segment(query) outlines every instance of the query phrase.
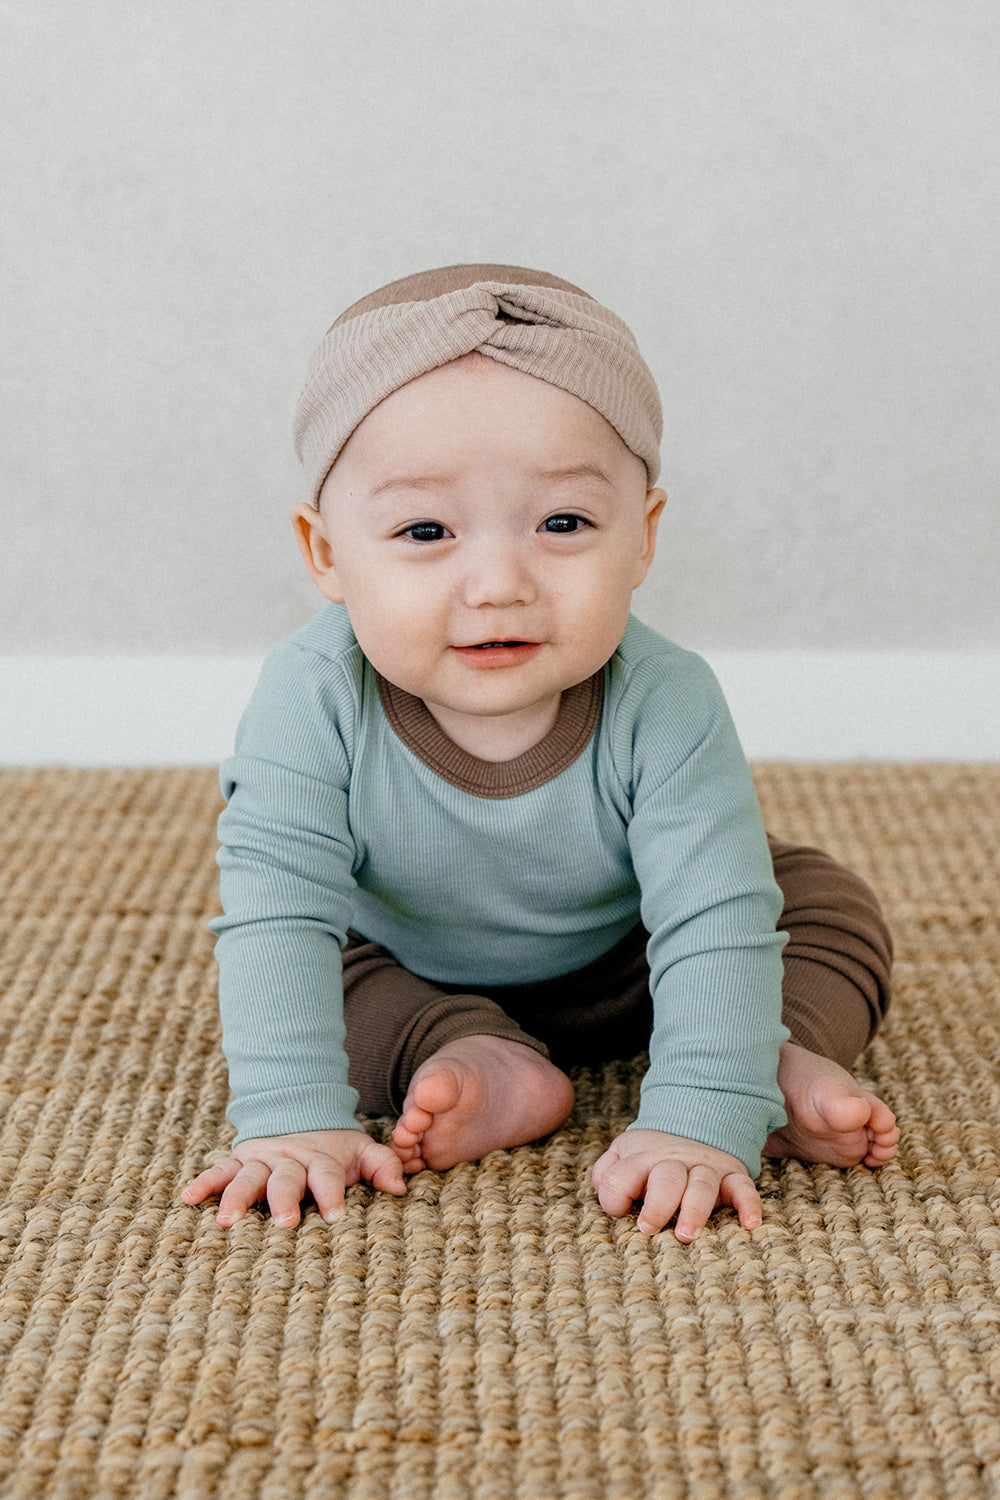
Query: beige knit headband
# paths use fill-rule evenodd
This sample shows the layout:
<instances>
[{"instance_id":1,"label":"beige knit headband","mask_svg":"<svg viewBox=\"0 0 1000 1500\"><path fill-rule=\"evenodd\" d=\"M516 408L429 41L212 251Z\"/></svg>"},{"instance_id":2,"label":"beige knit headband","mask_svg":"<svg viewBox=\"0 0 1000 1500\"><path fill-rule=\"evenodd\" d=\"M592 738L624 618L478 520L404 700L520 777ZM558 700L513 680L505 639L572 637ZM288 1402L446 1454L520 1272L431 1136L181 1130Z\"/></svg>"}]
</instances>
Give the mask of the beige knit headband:
<instances>
[{"instance_id":1,"label":"beige knit headband","mask_svg":"<svg viewBox=\"0 0 1000 1500\"><path fill-rule=\"evenodd\" d=\"M542 273L522 273L550 284L523 284L518 280L479 279L428 297L425 290L475 273L477 267L451 267L394 283L382 292L387 296L410 295L412 299L384 301L375 293L343 314L320 342L295 413L295 448L305 469L314 503L340 450L360 421L389 394L418 376L476 350L578 396L603 415L646 466L650 486L658 478L662 412L656 385L630 330L619 317L586 294ZM482 267L482 271L504 271L522 268Z\"/></svg>"}]
</instances>

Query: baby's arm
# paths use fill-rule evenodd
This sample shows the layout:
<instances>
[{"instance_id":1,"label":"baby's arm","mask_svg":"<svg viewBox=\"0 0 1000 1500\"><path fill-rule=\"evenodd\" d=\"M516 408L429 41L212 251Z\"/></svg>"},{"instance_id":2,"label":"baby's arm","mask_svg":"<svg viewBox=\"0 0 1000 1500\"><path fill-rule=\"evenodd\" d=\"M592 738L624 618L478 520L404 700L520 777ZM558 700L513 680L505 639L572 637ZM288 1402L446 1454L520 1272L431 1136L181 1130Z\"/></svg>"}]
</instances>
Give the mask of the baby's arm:
<instances>
[{"instance_id":1,"label":"baby's arm","mask_svg":"<svg viewBox=\"0 0 1000 1500\"><path fill-rule=\"evenodd\" d=\"M680 1242L692 1242L718 1204L734 1206L744 1229L756 1228L762 1221L762 1203L745 1163L726 1152L682 1137L655 1130L633 1128L621 1133L594 1166L592 1180L602 1208L615 1218L628 1213L636 1200L644 1200L637 1225L641 1232L652 1234L663 1228L676 1212L675 1236Z\"/></svg>"},{"instance_id":2,"label":"baby's arm","mask_svg":"<svg viewBox=\"0 0 1000 1500\"><path fill-rule=\"evenodd\" d=\"M221 780L227 806L220 819L220 885L224 914L209 923L216 935L223 1042L234 1098L226 1114L239 1133L228 1159L200 1174L185 1190L186 1202L198 1202L221 1191L220 1222L234 1222L252 1203L266 1199L281 1222L297 1223L301 1197L310 1188L324 1216L343 1206L344 1187L361 1179L402 1182L395 1153L371 1141L356 1123L357 1091L349 1084L342 1011L340 950L350 919L355 850L347 808L352 763L341 733L341 714L351 686L326 660L285 641L271 650L239 730L235 755L222 766Z\"/></svg>"},{"instance_id":3,"label":"baby's arm","mask_svg":"<svg viewBox=\"0 0 1000 1500\"><path fill-rule=\"evenodd\" d=\"M189 1204L198 1204L214 1193L223 1193L216 1221L225 1228L239 1220L253 1203L266 1199L275 1222L283 1226L295 1226L300 1220L299 1204L307 1189L312 1193L323 1219L336 1220L344 1210L345 1188L365 1178L377 1188L400 1196L406 1191L400 1160L390 1148L377 1143L361 1129L339 1129L244 1140L226 1159L205 1170L186 1187L181 1197Z\"/></svg>"},{"instance_id":4,"label":"baby's arm","mask_svg":"<svg viewBox=\"0 0 1000 1500\"><path fill-rule=\"evenodd\" d=\"M735 1168L752 1191L752 1200L741 1187L739 1202L759 1204L752 1186L766 1138L786 1120L777 1074L781 1043L789 1036L781 1018L782 949L787 935L775 929L782 905L751 776L723 698L706 664L685 654L671 672L663 673L636 718L631 759L623 766L633 790L628 835L646 931L654 1020L638 1115L632 1133L684 1145L691 1169L732 1163L715 1175L722 1202L737 1180L726 1175ZM620 1139L616 1144L631 1163L634 1148ZM674 1199L674 1209L686 1195L683 1186ZM644 1183L640 1154L634 1170Z\"/></svg>"}]
</instances>

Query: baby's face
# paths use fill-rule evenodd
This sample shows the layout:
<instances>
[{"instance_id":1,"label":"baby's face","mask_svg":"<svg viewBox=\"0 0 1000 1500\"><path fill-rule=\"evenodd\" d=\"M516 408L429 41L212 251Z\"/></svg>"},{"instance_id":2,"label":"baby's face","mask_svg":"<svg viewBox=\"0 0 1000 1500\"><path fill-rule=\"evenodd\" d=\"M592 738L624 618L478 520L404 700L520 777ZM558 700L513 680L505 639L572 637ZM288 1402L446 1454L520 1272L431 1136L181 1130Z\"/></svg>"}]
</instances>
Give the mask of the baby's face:
<instances>
[{"instance_id":1,"label":"baby's face","mask_svg":"<svg viewBox=\"0 0 1000 1500\"><path fill-rule=\"evenodd\" d=\"M344 603L363 653L388 680L420 698L454 741L489 759L490 728L501 731L495 743L529 746L552 727L562 692L600 669L617 648L625 629L632 592L648 572L664 492L647 489L646 468L601 415L570 393L484 356L470 356L433 370L386 397L355 429L323 486L319 510L299 505L293 518L308 568L327 600Z\"/></svg>"}]
</instances>

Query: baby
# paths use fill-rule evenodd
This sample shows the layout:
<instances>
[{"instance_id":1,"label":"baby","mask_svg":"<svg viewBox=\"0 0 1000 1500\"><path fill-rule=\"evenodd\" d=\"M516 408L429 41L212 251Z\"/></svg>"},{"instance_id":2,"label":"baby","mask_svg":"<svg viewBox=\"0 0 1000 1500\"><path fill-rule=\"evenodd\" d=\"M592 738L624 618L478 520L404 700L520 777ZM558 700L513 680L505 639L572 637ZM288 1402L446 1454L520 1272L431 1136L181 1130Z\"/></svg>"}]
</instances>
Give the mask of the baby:
<instances>
[{"instance_id":1,"label":"baby","mask_svg":"<svg viewBox=\"0 0 1000 1500\"><path fill-rule=\"evenodd\" d=\"M637 1117L596 1163L592 1181L603 1209L619 1217L641 1201L638 1229L692 1241L718 1204L730 1205L748 1230L762 1221L756 1178L762 1153L844 1165L890 1161L899 1137L892 1111L846 1071L875 1032L887 1005L891 943L872 892L822 852L768 840L740 744L715 679L701 658L668 642L630 615L631 595L649 570L665 494L657 486L662 413L654 381L626 324L579 288L548 274L507 265L462 265L416 274L362 299L337 320L320 346L296 414L296 441L313 493L292 515L304 562L329 606L270 652L221 778L227 806L220 820L223 915L217 921L220 1000L237 1135L230 1157L201 1173L183 1192L190 1204L221 1192L218 1223L229 1226L265 1197L277 1223L295 1225L307 1189L328 1221L343 1212L345 1187L361 1180L401 1195L407 1173L442 1169L542 1137L567 1119L575 1097L567 1068L650 1050ZM375 1141L357 1123L356 1112L398 1115L390 1146Z\"/></svg>"}]
</instances>

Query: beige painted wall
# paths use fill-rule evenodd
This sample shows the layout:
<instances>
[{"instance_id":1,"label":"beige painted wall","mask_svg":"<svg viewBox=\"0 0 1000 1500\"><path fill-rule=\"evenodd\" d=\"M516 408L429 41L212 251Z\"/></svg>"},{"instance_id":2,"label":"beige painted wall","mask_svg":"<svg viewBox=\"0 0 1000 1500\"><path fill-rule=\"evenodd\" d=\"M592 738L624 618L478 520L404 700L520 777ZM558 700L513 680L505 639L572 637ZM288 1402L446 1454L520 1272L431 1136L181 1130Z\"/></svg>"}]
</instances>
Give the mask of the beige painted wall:
<instances>
[{"instance_id":1,"label":"beige painted wall","mask_svg":"<svg viewBox=\"0 0 1000 1500\"><path fill-rule=\"evenodd\" d=\"M340 309L375 286L429 264L500 259L556 270L607 302L630 322L661 385L665 408L664 481L672 496L654 572L636 603L642 617L695 649L983 649L1000 645L997 421L999 10L994 0L699 0L410 0L159 0L10 0L0 8L0 149L4 230L1 653L254 653L307 618L320 603L300 566L286 514L302 491L288 424L311 346Z\"/></svg>"}]
</instances>

